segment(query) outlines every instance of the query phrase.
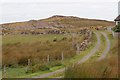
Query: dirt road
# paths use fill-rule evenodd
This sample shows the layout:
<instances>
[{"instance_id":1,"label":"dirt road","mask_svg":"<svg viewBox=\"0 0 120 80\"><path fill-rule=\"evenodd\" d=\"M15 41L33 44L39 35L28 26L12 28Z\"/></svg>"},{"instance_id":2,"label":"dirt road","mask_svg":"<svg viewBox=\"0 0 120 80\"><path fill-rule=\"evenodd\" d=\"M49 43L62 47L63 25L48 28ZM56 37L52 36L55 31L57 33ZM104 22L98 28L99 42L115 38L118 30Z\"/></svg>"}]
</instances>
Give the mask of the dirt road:
<instances>
[{"instance_id":1,"label":"dirt road","mask_svg":"<svg viewBox=\"0 0 120 80\"><path fill-rule=\"evenodd\" d=\"M102 54L98 59L98 61L99 61L105 58L110 49L110 41L106 33L102 32L100 33L106 38L107 46L105 50L104 50Z\"/></svg>"},{"instance_id":2,"label":"dirt road","mask_svg":"<svg viewBox=\"0 0 120 80\"><path fill-rule=\"evenodd\" d=\"M89 53L83 58L81 58L83 59L78 62L80 64L86 61L93 55L96 53L100 46L100 42L101 43L99 34L97 32L93 32L95 33L97 38L97 42L96 46L92 49L90 53ZM65 71L65 68L64 68L57 70L53 72L48 73L40 75L41 76L33 77L36 78L46 78L46 77L54 75L61 72Z\"/></svg>"},{"instance_id":3,"label":"dirt road","mask_svg":"<svg viewBox=\"0 0 120 80\"><path fill-rule=\"evenodd\" d=\"M53 72L47 73L33 78L45 78L49 76L55 75L57 73L64 72L65 70L65 68L64 68L57 70Z\"/></svg>"},{"instance_id":4,"label":"dirt road","mask_svg":"<svg viewBox=\"0 0 120 80\"><path fill-rule=\"evenodd\" d=\"M94 32L96 35L97 39L97 43L95 47L90 51L90 53L83 58L77 63L80 64L81 64L86 61L96 53L99 48L101 43L100 36L98 33Z\"/></svg>"}]
</instances>

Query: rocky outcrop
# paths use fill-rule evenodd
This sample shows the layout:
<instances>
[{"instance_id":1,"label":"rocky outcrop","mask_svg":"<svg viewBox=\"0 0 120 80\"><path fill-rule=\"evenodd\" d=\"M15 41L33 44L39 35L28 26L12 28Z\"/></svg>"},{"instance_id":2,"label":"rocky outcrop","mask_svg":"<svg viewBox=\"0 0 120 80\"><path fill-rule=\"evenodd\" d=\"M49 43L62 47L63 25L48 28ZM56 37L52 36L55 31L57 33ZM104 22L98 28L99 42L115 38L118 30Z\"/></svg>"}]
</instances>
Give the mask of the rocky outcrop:
<instances>
[{"instance_id":1,"label":"rocky outcrop","mask_svg":"<svg viewBox=\"0 0 120 80\"><path fill-rule=\"evenodd\" d=\"M4 24L0 24L1 28L2 26L3 34L16 34L17 31L21 31L21 32L23 35L25 31L28 30L33 30L37 31L39 29L44 29L42 30L47 29L51 29L56 28L61 29L62 27L65 31L66 28L66 30L70 28L70 29L79 28L88 27L89 29L92 25L93 27L104 26L112 26L116 24L113 22L102 20L88 19L82 18L71 16L66 16L54 15L56 16L52 16L52 17L40 20L33 20L22 22L8 23ZM61 32L57 31L53 31L49 30L50 32L48 33L57 33L57 34ZM36 32L32 33L35 34L33 33L38 34L40 33ZM100 28L95 28L98 29ZM45 31L44 33L46 33Z\"/></svg>"},{"instance_id":2,"label":"rocky outcrop","mask_svg":"<svg viewBox=\"0 0 120 80\"><path fill-rule=\"evenodd\" d=\"M84 29L80 31L80 34L84 34L85 35L85 39L80 43L78 43L76 44L77 54L81 52L79 51L83 51L89 46L87 45L91 44L92 33L93 32L87 29Z\"/></svg>"}]
</instances>

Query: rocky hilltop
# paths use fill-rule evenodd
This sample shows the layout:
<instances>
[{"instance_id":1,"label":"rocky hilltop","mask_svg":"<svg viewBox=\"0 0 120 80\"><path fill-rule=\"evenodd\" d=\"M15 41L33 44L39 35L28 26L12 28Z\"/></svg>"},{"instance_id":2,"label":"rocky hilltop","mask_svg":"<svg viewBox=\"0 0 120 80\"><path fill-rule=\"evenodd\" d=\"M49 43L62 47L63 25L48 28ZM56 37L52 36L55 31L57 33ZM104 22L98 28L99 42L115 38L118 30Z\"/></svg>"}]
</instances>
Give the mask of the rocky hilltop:
<instances>
[{"instance_id":1,"label":"rocky hilltop","mask_svg":"<svg viewBox=\"0 0 120 80\"><path fill-rule=\"evenodd\" d=\"M32 31L33 32L42 33L47 31L48 33L49 31L50 30L56 29L58 30L62 29L63 30L70 28L70 29L73 28L73 29L75 28L79 28L88 27L86 28L94 27L103 26L101 27L114 26L115 24L116 23L109 21L102 20L90 19L82 18L71 16L66 16L56 15L45 19L37 20L32 20L23 22L19 22L11 23L1 24L0 26L2 26L1 29L2 27L3 34L10 34L14 33L13 34L17 33L21 34L22 33L28 33Z\"/></svg>"}]
</instances>

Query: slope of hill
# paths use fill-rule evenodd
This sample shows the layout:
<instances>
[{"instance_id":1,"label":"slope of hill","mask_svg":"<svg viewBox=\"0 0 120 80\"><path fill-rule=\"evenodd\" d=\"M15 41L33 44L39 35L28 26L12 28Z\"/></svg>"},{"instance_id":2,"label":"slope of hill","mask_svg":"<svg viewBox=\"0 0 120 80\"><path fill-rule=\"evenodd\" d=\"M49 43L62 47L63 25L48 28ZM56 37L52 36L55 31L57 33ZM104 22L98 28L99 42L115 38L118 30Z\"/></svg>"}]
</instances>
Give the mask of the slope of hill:
<instances>
[{"instance_id":1,"label":"slope of hill","mask_svg":"<svg viewBox=\"0 0 120 80\"><path fill-rule=\"evenodd\" d=\"M11 33L16 34L16 33L23 34L23 33L27 34L31 33L32 30L32 33L39 34L41 34L42 31L42 34L44 34L52 30L58 29L62 31L67 31L69 29L75 30L74 29L78 30L80 29L78 28L86 27L88 28L93 27L97 27L101 26L102 27L115 26L115 23L110 21L101 20L89 19L82 18L70 16L62 16L56 15L45 19L37 20L33 20L22 22L11 23L1 24L0 26L2 26L2 31L4 35L4 33L7 34L13 34ZM78 29L76 29L77 27Z\"/></svg>"},{"instance_id":2,"label":"slope of hill","mask_svg":"<svg viewBox=\"0 0 120 80\"><path fill-rule=\"evenodd\" d=\"M47 23L48 22L34 20L30 20L30 21L23 22L19 22L13 23L2 24L2 27L16 29L35 29L44 28L44 27L48 28L53 27Z\"/></svg>"},{"instance_id":3,"label":"slope of hill","mask_svg":"<svg viewBox=\"0 0 120 80\"><path fill-rule=\"evenodd\" d=\"M54 26L56 26L56 27L60 25L69 26L70 28L70 25L76 27L86 27L95 26L93 27L97 26L101 26L105 27L106 26L113 26L116 24L114 22L110 21L102 20L92 19L88 19L82 18L71 16L62 16L56 15L49 18L45 19L42 20L47 22Z\"/></svg>"}]
</instances>

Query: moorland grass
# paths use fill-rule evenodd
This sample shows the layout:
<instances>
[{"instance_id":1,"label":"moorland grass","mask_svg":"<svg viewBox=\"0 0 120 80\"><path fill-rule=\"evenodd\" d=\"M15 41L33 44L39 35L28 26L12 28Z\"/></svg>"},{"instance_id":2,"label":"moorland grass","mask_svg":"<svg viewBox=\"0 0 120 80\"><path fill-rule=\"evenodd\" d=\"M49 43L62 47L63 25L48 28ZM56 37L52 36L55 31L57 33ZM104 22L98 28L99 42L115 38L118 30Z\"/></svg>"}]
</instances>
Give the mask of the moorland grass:
<instances>
[{"instance_id":1,"label":"moorland grass","mask_svg":"<svg viewBox=\"0 0 120 80\"><path fill-rule=\"evenodd\" d=\"M7 68L7 73L8 77L18 77L18 76L33 74L39 71L43 71L41 73L46 71L50 71L52 67L63 66L64 66L61 62L61 54L63 51L64 57L64 61L65 59L69 59L72 58L75 54L76 56L76 50L72 45L72 40L70 36L65 38L63 35L59 37L56 37L56 35L52 36L54 37L50 37L47 35L44 40L44 37L42 37L42 40L34 42L29 41L30 38L24 36L24 38L21 37L23 36L18 36L18 37L13 40L13 39L11 39L15 37L9 38L10 39L14 41L20 40L22 42L16 42L10 43L12 42L7 41L7 43L3 44L3 64L1 65L5 65L9 68ZM30 59L31 65L30 71L27 71L27 74L26 73L26 68L28 63L28 59ZM85 38L79 35L75 37L75 40L80 42ZM51 62L47 63L47 58L48 54L50 57L50 61ZM26 38L28 42L24 42L24 39L25 38ZM34 40L33 37L33 35L31 39ZM22 66L20 69L19 66ZM56 39L55 41L53 40ZM5 37L4 39L6 39ZM20 70L20 74L19 72ZM54 38L55 37L57 38ZM56 62L57 61L59 62ZM41 64L43 65L40 65Z\"/></svg>"},{"instance_id":2,"label":"moorland grass","mask_svg":"<svg viewBox=\"0 0 120 80\"><path fill-rule=\"evenodd\" d=\"M95 34L93 32L93 35L91 39L91 44L87 46L89 47L85 48L87 49L83 51L80 51L80 53L74 56L72 59L64 61L63 63L67 65L70 65L75 63L82 59L85 55L89 54L89 53L95 46L97 42L97 39ZM69 62L69 63L68 64L68 62Z\"/></svg>"},{"instance_id":3,"label":"moorland grass","mask_svg":"<svg viewBox=\"0 0 120 80\"><path fill-rule=\"evenodd\" d=\"M109 56L106 57L106 59L104 59L98 62L97 60L97 62L93 61L90 62L90 61L83 64L77 64L73 67L72 65L66 69L65 74L65 78L118 78L118 46L120 46L120 44L116 43L118 42L115 38L114 41L114 45L112 45L110 50L109 52Z\"/></svg>"},{"instance_id":4,"label":"moorland grass","mask_svg":"<svg viewBox=\"0 0 120 80\"><path fill-rule=\"evenodd\" d=\"M101 42L100 46L98 50L88 61L95 61L101 56L103 52L106 48L107 47L107 43L105 37L101 34L99 32L100 36Z\"/></svg>"},{"instance_id":5,"label":"moorland grass","mask_svg":"<svg viewBox=\"0 0 120 80\"><path fill-rule=\"evenodd\" d=\"M46 42L47 40L52 41L55 37L59 40L63 38L64 37L69 37L67 35L63 34L47 34L43 35L6 35L2 37L2 44L4 45L5 44L9 44L22 43L31 43L40 42L38 41L42 42Z\"/></svg>"}]
</instances>

